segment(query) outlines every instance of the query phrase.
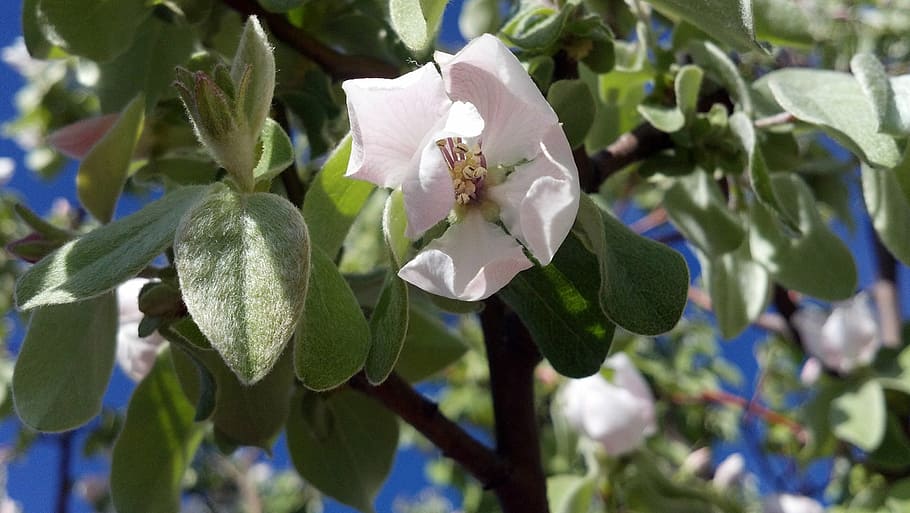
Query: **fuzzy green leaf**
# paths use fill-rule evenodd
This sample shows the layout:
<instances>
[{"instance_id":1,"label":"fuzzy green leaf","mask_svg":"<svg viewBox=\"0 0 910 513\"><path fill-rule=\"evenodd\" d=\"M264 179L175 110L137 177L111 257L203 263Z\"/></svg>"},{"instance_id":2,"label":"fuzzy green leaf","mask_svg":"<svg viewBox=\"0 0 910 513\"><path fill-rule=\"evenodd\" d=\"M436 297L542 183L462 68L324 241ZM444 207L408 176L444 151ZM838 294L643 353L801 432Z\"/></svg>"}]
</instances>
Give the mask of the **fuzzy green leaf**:
<instances>
[{"instance_id":1,"label":"fuzzy green leaf","mask_svg":"<svg viewBox=\"0 0 910 513\"><path fill-rule=\"evenodd\" d=\"M303 214L309 225L311 238L313 245L319 247L331 258L336 257L351 226L375 186L367 182L346 177L345 174L351 150L351 139L349 135L340 143L338 147L328 159L308 190L303 204Z\"/></svg>"},{"instance_id":2,"label":"fuzzy green leaf","mask_svg":"<svg viewBox=\"0 0 910 513\"><path fill-rule=\"evenodd\" d=\"M910 75L888 78L884 67L874 55L866 53L861 53L854 56L851 60L851 69L870 103L877 118L879 132L900 136L910 134L910 101L906 98L910 90Z\"/></svg>"},{"instance_id":3,"label":"fuzzy green leaf","mask_svg":"<svg viewBox=\"0 0 910 513\"><path fill-rule=\"evenodd\" d=\"M331 260L316 246L311 253L312 265L306 299L305 314L298 325L294 349L294 365L297 377L307 388L319 391L331 389L345 382L363 367L371 346L371 336L369 326L350 287Z\"/></svg>"},{"instance_id":4,"label":"fuzzy green leaf","mask_svg":"<svg viewBox=\"0 0 910 513\"><path fill-rule=\"evenodd\" d=\"M700 169L696 169L694 173L677 179L664 195L664 205L671 221L689 241L706 253L712 256L730 252L741 246L745 233L739 221L729 210L717 185L708 174Z\"/></svg>"},{"instance_id":5,"label":"fuzzy green leaf","mask_svg":"<svg viewBox=\"0 0 910 513\"><path fill-rule=\"evenodd\" d=\"M877 132L878 118L858 81L847 73L823 70L801 69L783 69L768 75L768 84L775 100L786 110L802 121L820 126L831 136L872 166L889 168L895 166L901 156L893 138Z\"/></svg>"},{"instance_id":6,"label":"fuzzy green leaf","mask_svg":"<svg viewBox=\"0 0 910 513\"><path fill-rule=\"evenodd\" d=\"M168 194L131 215L108 224L68 243L30 268L17 282L16 295L18 308L25 310L40 306L73 302L98 296L137 274L173 243L175 231L184 213L197 202L204 191L205 187L186 187Z\"/></svg>"},{"instance_id":7,"label":"fuzzy green leaf","mask_svg":"<svg viewBox=\"0 0 910 513\"><path fill-rule=\"evenodd\" d=\"M778 282L787 287L822 299L831 300L846 299L853 294L857 281L857 272L850 249L826 226L818 211L811 191L801 179L793 175L775 174L771 180L775 194L790 217L796 221L801 234L793 236L785 232L768 209L760 204L754 204L751 209L752 227L749 236L750 249L755 260L765 267Z\"/></svg>"},{"instance_id":8,"label":"fuzzy green leaf","mask_svg":"<svg viewBox=\"0 0 910 513\"><path fill-rule=\"evenodd\" d=\"M712 300L712 307L722 336L728 340L736 337L763 313L770 297L771 285L770 277L766 269L752 260L747 239L736 251L714 256L709 256L699 252L698 257L701 265L704 284Z\"/></svg>"},{"instance_id":9,"label":"fuzzy green leaf","mask_svg":"<svg viewBox=\"0 0 910 513\"><path fill-rule=\"evenodd\" d=\"M451 329L444 324L439 314L430 310L429 308L412 305L409 315L407 334L403 349L396 365L396 372L405 379L411 382L417 382L432 376L457 360L467 351L468 347Z\"/></svg>"},{"instance_id":10,"label":"fuzzy green leaf","mask_svg":"<svg viewBox=\"0 0 910 513\"><path fill-rule=\"evenodd\" d=\"M268 182L289 166L294 163L294 147L289 137L282 127L272 119L267 118L260 135L259 145L261 149L259 162L253 170L254 180L258 182Z\"/></svg>"},{"instance_id":11,"label":"fuzzy green leaf","mask_svg":"<svg viewBox=\"0 0 910 513\"><path fill-rule=\"evenodd\" d=\"M898 172L904 173L909 171L910 162L905 157L899 167L894 170L888 169L874 169L864 166L861 173L863 195L867 210L877 233L885 247L899 260L910 266L910 202L901 187L896 176Z\"/></svg>"},{"instance_id":12,"label":"fuzzy green leaf","mask_svg":"<svg viewBox=\"0 0 910 513\"><path fill-rule=\"evenodd\" d=\"M409 301L407 284L393 272L389 272L378 301L370 318L370 328L372 339L369 353L364 368L368 379L371 383L376 384L383 382L393 370L404 345L409 322L408 307Z\"/></svg>"},{"instance_id":13,"label":"fuzzy green leaf","mask_svg":"<svg viewBox=\"0 0 910 513\"><path fill-rule=\"evenodd\" d=\"M112 292L82 302L48 306L37 309L32 313L28 329L16 362L13 379L13 396L17 412L23 423L38 431L51 432L70 430L85 424L100 412L103 397L113 370L118 322L117 317L117 299Z\"/></svg>"},{"instance_id":14,"label":"fuzzy green leaf","mask_svg":"<svg viewBox=\"0 0 910 513\"><path fill-rule=\"evenodd\" d=\"M179 510L183 477L203 436L202 426L194 423L194 406L183 396L169 353L166 349L160 354L151 372L138 386L131 397L124 426L114 446L111 465L111 492L114 506L119 513L171 513Z\"/></svg>"},{"instance_id":15,"label":"fuzzy green leaf","mask_svg":"<svg viewBox=\"0 0 910 513\"><path fill-rule=\"evenodd\" d=\"M97 62L107 61L128 49L139 27L151 12L150 4L144 0L39 0L37 6L37 17L42 25L44 34L51 42L64 48L70 53L86 57Z\"/></svg>"},{"instance_id":16,"label":"fuzzy green leaf","mask_svg":"<svg viewBox=\"0 0 910 513\"><path fill-rule=\"evenodd\" d=\"M144 96L140 94L128 104L117 121L98 143L93 146L80 165L76 181L78 197L83 206L97 219L106 224L112 219L116 204L127 178L133 152L142 130L145 105Z\"/></svg>"},{"instance_id":17,"label":"fuzzy green leaf","mask_svg":"<svg viewBox=\"0 0 910 513\"><path fill-rule=\"evenodd\" d=\"M866 451L872 451L880 445L885 432L887 417L884 392L880 384L876 381L871 379L863 382L851 384L849 388L834 399L831 405L830 418L835 436Z\"/></svg>"},{"instance_id":18,"label":"fuzzy green leaf","mask_svg":"<svg viewBox=\"0 0 910 513\"><path fill-rule=\"evenodd\" d=\"M364 512L373 512L373 502L391 467L398 445L398 426L396 418L388 411L370 399L350 390L342 390L329 396L299 391L292 400L293 405L286 428L288 449L294 466L303 478L323 493Z\"/></svg>"},{"instance_id":19,"label":"fuzzy green leaf","mask_svg":"<svg viewBox=\"0 0 910 513\"><path fill-rule=\"evenodd\" d=\"M811 23L807 14L798 4L789 0L753 0L753 8L755 31L759 39L778 45L804 49L809 49L814 43L814 39L810 30Z\"/></svg>"},{"instance_id":20,"label":"fuzzy green leaf","mask_svg":"<svg viewBox=\"0 0 910 513\"><path fill-rule=\"evenodd\" d=\"M740 51L762 50L755 40L751 0L648 0L651 4L659 10L673 17L681 18L691 23L718 40L731 46Z\"/></svg>"},{"instance_id":21,"label":"fuzzy green leaf","mask_svg":"<svg viewBox=\"0 0 910 513\"><path fill-rule=\"evenodd\" d=\"M443 12L448 0L389 0L389 12L392 26L406 46L416 55L420 56L427 52L435 40L441 24Z\"/></svg>"},{"instance_id":22,"label":"fuzzy green leaf","mask_svg":"<svg viewBox=\"0 0 910 513\"><path fill-rule=\"evenodd\" d=\"M243 383L252 384L266 375L278 359L295 329L305 303L309 266L309 244L306 226L299 211L283 197L267 193L237 193L217 183L204 198L186 214L175 236L175 263L187 309L203 333Z\"/></svg>"}]
</instances>

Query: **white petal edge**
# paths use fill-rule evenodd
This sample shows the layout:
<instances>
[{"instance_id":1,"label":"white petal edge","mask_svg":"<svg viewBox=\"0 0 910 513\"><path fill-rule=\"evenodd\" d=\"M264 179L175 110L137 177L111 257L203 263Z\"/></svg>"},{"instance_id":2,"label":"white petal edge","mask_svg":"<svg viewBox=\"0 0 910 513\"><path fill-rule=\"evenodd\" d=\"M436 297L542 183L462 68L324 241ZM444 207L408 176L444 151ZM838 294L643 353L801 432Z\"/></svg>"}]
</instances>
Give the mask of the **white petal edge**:
<instances>
[{"instance_id":1,"label":"white petal edge","mask_svg":"<svg viewBox=\"0 0 910 513\"><path fill-rule=\"evenodd\" d=\"M513 165L521 161L533 158L538 150L537 142L550 126L558 124L558 117L518 60L496 36L485 34L473 40L454 56L437 56L447 92L453 100L467 101L476 105L487 124L483 139L483 148L489 164Z\"/></svg>"},{"instance_id":2,"label":"white petal edge","mask_svg":"<svg viewBox=\"0 0 910 513\"><path fill-rule=\"evenodd\" d=\"M560 126L556 125L549 130L540 144L540 153L534 160L517 168L503 184L489 188L490 197L499 205L501 219L510 233L525 245L543 266L550 262L574 224L577 215L580 197L580 189L577 168L571 150Z\"/></svg>"},{"instance_id":3,"label":"white petal edge","mask_svg":"<svg viewBox=\"0 0 910 513\"><path fill-rule=\"evenodd\" d=\"M451 137L460 137L471 142L479 136L484 128L484 121L477 110L471 103L455 102L449 110L441 130L435 131L427 140L421 154L417 173L410 176L401 184L408 221L405 235L412 240L448 216L454 205L454 190L451 175L436 141Z\"/></svg>"},{"instance_id":4,"label":"white petal edge","mask_svg":"<svg viewBox=\"0 0 910 513\"><path fill-rule=\"evenodd\" d=\"M342 86L346 94L353 141L351 154L346 175L371 182L384 187L398 187L407 177L416 173L419 156L433 127L444 117L451 103L445 91L441 78L434 65L431 63L395 79L383 79L371 78L345 81Z\"/></svg>"},{"instance_id":5,"label":"white petal edge","mask_svg":"<svg viewBox=\"0 0 910 513\"><path fill-rule=\"evenodd\" d=\"M449 298L467 301L476 301L485 299L503 288L521 271L530 268L533 264L525 256L520 245L497 226L484 220L480 212L470 212L458 223L453 225L439 238L431 242L400 270L398 274L404 280L430 293Z\"/></svg>"}]
</instances>

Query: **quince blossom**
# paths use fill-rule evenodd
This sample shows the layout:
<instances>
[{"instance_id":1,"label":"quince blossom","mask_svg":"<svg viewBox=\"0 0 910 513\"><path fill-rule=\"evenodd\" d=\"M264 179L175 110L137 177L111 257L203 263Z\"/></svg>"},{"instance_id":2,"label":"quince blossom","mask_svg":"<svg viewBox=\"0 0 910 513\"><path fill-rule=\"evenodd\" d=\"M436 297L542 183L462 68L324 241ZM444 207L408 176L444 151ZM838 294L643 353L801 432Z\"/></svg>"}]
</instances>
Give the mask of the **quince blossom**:
<instances>
[{"instance_id":1,"label":"quince blossom","mask_svg":"<svg viewBox=\"0 0 910 513\"><path fill-rule=\"evenodd\" d=\"M579 202L578 176L571 150L556 115L514 55L497 38L486 34L473 40L455 55L435 53L441 72L431 63L395 79L358 79L344 82L353 141L347 175L386 187L402 189L408 223L406 235L413 240L442 221L448 220L448 229L425 247L398 271L401 278L429 292L454 299L471 301L485 299L502 288L519 272L532 266L525 249L542 265L549 264L574 222Z\"/></svg>"},{"instance_id":2,"label":"quince blossom","mask_svg":"<svg viewBox=\"0 0 910 513\"><path fill-rule=\"evenodd\" d=\"M138 304L138 297L142 288L150 280L139 278L134 278L118 286L117 293L119 310L116 357L118 363L122 370L134 381L139 382L149 373L155 362L159 348L164 341L163 337L156 332L148 337L140 337L138 333L140 323L143 317Z\"/></svg>"},{"instance_id":3,"label":"quince blossom","mask_svg":"<svg viewBox=\"0 0 910 513\"><path fill-rule=\"evenodd\" d=\"M615 456L631 452L640 446L646 437L656 432L654 398L648 385L625 353L619 353L605 360L604 366L613 370L613 381L609 382L599 373L585 378L569 380L562 390L563 412L570 424L590 438L600 443L608 454Z\"/></svg>"},{"instance_id":4,"label":"quince blossom","mask_svg":"<svg viewBox=\"0 0 910 513\"><path fill-rule=\"evenodd\" d=\"M848 373L858 367L871 363L882 343L876 319L865 293L860 293L849 300L837 304L827 316L821 309L810 307L800 309L794 316L794 323L808 352L820 360L826 367L841 373Z\"/></svg>"}]
</instances>

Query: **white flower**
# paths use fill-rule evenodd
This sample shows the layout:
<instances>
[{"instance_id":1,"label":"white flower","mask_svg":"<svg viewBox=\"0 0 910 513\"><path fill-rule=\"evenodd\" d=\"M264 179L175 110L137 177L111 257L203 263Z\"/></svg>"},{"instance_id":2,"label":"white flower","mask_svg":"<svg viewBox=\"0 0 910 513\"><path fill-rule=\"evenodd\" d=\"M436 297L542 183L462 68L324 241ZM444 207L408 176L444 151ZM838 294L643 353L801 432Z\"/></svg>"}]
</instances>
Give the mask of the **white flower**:
<instances>
[{"instance_id":1,"label":"white flower","mask_svg":"<svg viewBox=\"0 0 910 513\"><path fill-rule=\"evenodd\" d=\"M813 356L808 358L804 363L799 376L800 380L803 385L810 386L816 383L820 377L822 372L822 362L817 358Z\"/></svg>"},{"instance_id":2,"label":"white flower","mask_svg":"<svg viewBox=\"0 0 910 513\"><path fill-rule=\"evenodd\" d=\"M737 453L733 453L724 459L716 468L712 481L713 485L722 489L728 488L742 481L745 475L745 460L741 454Z\"/></svg>"},{"instance_id":3,"label":"white flower","mask_svg":"<svg viewBox=\"0 0 910 513\"><path fill-rule=\"evenodd\" d=\"M874 358L882 343L876 320L865 293L861 293L847 301L836 304L830 314L826 315L818 308L809 307L800 309L794 316L793 321L808 352L819 359L826 367L842 373L848 373L857 367L869 364Z\"/></svg>"},{"instance_id":4,"label":"white flower","mask_svg":"<svg viewBox=\"0 0 910 513\"><path fill-rule=\"evenodd\" d=\"M641 445L645 438L656 431L654 399L645 380L624 353L619 353L607 359L604 366L614 370L612 384L599 374L567 382L562 391L563 411L570 424L590 438L600 443L609 455L620 455L633 451Z\"/></svg>"},{"instance_id":5,"label":"white flower","mask_svg":"<svg viewBox=\"0 0 910 513\"><path fill-rule=\"evenodd\" d=\"M387 187L402 187L408 222L407 234L412 240L445 219L450 225L441 237L431 242L398 272L403 279L436 295L469 301L485 299L506 285L517 273L532 266L525 249L543 266L549 263L574 222L579 200L578 176L572 153L556 115L514 55L496 38L487 34L474 40L454 56L436 52L442 76L431 63L396 79L359 79L344 82L354 145L346 174Z\"/></svg>"},{"instance_id":6,"label":"white flower","mask_svg":"<svg viewBox=\"0 0 910 513\"><path fill-rule=\"evenodd\" d=\"M680 468L680 470L684 473L695 475L700 475L705 474L710 471L712 452L711 447L702 447L692 451L689 455L687 455Z\"/></svg>"},{"instance_id":7,"label":"white flower","mask_svg":"<svg viewBox=\"0 0 910 513\"><path fill-rule=\"evenodd\" d=\"M763 501L763 513L824 513L824 509L822 505L815 500L808 497L788 494L776 494L766 497Z\"/></svg>"},{"instance_id":8,"label":"white flower","mask_svg":"<svg viewBox=\"0 0 910 513\"><path fill-rule=\"evenodd\" d=\"M15 162L12 158L6 157L0 157L0 186L4 185L11 180L15 170Z\"/></svg>"},{"instance_id":9,"label":"white flower","mask_svg":"<svg viewBox=\"0 0 910 513\"><path fill-rule=\"evenodd\" d=\"M119 309L119 327L117 337L117 348L116 355L117 361L123 371L134 381L141 381L148 373L154 364L159 347L164 340L157 332L145 338L139 336L138 331L143 315L138 306L138 297L142 288L149 280L138 278L134 278L122 284L117 290Z\"/></svg>"}]
</instances>

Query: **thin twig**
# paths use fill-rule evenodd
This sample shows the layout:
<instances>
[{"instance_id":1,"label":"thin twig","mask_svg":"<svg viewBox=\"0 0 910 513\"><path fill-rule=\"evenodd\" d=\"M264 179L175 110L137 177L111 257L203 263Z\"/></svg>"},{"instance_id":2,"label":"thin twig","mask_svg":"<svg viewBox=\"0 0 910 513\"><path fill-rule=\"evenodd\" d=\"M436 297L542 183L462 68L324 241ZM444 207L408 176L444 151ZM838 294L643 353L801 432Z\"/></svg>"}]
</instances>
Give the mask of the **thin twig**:
<instances>
[{"instance_id":1,"label":"thin twig","mask_svg":"<svg viewBox=\"0 0 910 513\"><path fill-rule=\"evenodd\" d=\"M799 423L780 413L774 411L758 403L722 390L708 390L695 397L678 394L672 397L673 402L677 404L687 404L705 402L739 407L752 416L758 417L770 424L784 426L793 433L802 444L808 441L805 428Z\"/></svg>"},{"instance_id":2,"label":"thin twig","mask_svg":"<svg viewBox=\"0 0 910 513\"><path fill-rule=\"evenodd\" d=\"M255 15L265 22L273 35L293 48L301 54L319 65L336 80L343 80L364 77L393 78L401 74L397 66L373 58L343 54L324 44L291 24L283 15L266 11L255 0L223 0L224 4L245 16Z\"/></svg>"},{"instance_id":3,"label":"thin twig","mask_svg":"<svg viewBox=\"0 0 910 513\"><path fill-rule=\"evenodd\" d=\"M797 120L791 113L787 112L780 113L762 118L756 119L753 124L757 128L768 128L774 126L793 123Z\"/></svg>"},{"instance_id":4,"label":"thin twig","mask_svg":"<svg viewBox=\"0 0 910 513\"><path fill-rule=\"evenodd\" d=\"M361 373L350 380L349 385L353 388L375 400L400 417L438 447L444 455L459 463L487 489L493 488L506 481L510 471L508 464L491 449L483 445L472 437L459 426L442 414L435 403L421 395L399 376L393 372L386 381L377 386L372 386Z\"/></svg>"},{"instance_id":5,"label":"thin twig","mask_svg":"<svg viewBox=\"0 0 910 513\"><path fill-rule=\"evenodd\" d=\"M72 487L71 465L72 453L72 444L74 431L58 434L57 439L59 444L58 477L58 492L55 513L68 513L69 498Z\"/></svg>"}]
</instances>

